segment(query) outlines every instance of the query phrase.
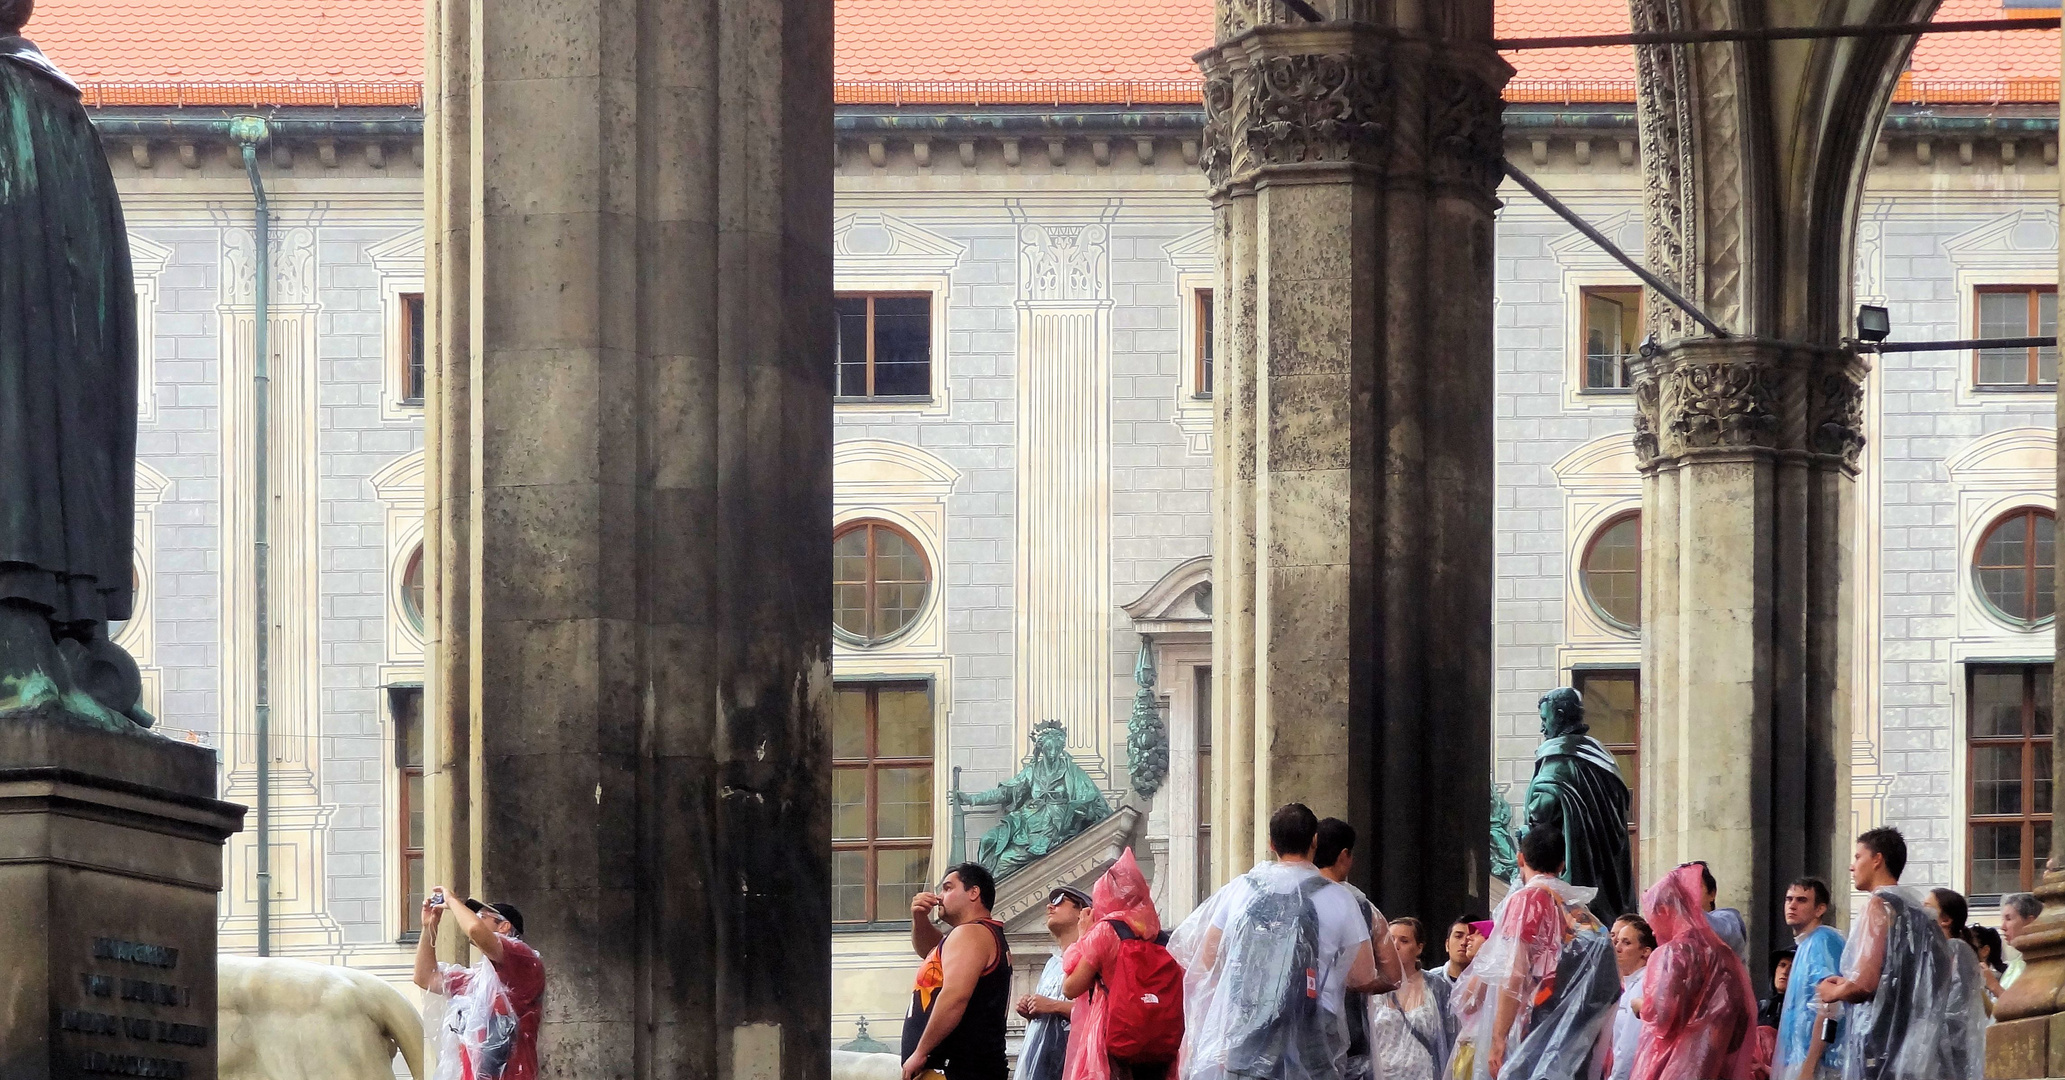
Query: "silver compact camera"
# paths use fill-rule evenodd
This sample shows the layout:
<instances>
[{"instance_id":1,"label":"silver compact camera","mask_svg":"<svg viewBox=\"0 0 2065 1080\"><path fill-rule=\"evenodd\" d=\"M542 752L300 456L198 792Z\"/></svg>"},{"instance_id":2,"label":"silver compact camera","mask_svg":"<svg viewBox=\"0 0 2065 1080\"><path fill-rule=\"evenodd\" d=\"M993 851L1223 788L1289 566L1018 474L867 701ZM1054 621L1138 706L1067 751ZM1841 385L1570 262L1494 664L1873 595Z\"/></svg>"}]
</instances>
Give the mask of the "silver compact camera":
<instances>
[{"instance_id":1,"label":"silver compact camera","mask_svg":"<svg viewBox=\"0 0 2065 1080\"><path fill-rule=\"evenodd\" d=\"M446 896L442 888L437 888L432 891L429 900L429 905L434 908L441 908L446 906L447 901Z\"/></svg>"}]
</instances>

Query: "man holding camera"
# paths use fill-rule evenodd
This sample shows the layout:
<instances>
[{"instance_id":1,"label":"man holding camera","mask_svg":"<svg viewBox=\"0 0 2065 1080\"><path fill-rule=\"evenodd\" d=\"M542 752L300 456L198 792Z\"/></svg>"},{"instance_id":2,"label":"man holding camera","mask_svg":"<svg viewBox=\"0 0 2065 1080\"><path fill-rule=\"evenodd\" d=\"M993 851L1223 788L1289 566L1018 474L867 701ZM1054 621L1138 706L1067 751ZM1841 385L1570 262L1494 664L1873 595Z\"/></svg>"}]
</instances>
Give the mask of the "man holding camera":
<instances>
[{"instance_id":1,"label":"man holding camera","mask_svg":"<svg viewBox=\"0 0 2065 1080\"><path fill-rule=\"evenodd\" d=\"M431 1037L441 1053L457 1053L461 1059L461 1075L477 1080L536 1080L538 1073L537 1043L546 975L538 952L522 940L523 916L512 903L485 903L468 897L461 906L446 903L456 892L441 886L427 896L422 907L422 930L415 955L414 982L421 988L446 999L443 1024ZM471 969L436 961L435 944L441 920L448 911L457 922L460 933L481 955Z\"/></svg>"}]
</instances>

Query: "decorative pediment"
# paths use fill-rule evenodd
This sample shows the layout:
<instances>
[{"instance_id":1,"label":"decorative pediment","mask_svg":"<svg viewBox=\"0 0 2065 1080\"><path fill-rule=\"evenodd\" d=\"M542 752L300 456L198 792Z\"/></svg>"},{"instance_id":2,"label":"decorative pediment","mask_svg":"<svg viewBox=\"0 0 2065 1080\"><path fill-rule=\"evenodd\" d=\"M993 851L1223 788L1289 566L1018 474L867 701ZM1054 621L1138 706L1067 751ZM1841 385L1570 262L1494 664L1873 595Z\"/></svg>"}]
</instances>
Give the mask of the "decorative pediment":
<instances>
[{"instance_id":1,"label":"decorative pediment","mask_svg":"<svg viewBox=\"0 0 2065 1080\"><path fill-rule=\"evenodd\" d=\"M1619 267L1619 263L1583 234L1571 230L1544 245L1559 262L1568 267ZM1605 215L1593 220L1594 226L1623 250L1640 257L1645 248L1644 225L1641 211L1623 211Z\"/></svg>"},{"instance_id":2,"label":"decorative pediment","mask_svg":"<svg viewBox=\"0 0 2065 1080\"><path fill-rule=\"evenodd\" d=\"M1616 493L1625 490L1638 490L1640 483L1638 460L1630 433L1622 432L1602 437L1582 445L1555 463L1552 470L1563 488L1576 492Z\"/></svg>"},{"instance_id":3,"label":"decorative pediment","mask_svg":"<svg viewBox=\"0 0 2065 1080\"><path fill-rule=\"evenodd\" d=\"M1211 556L1201 555L1181 562L1167 572L1140 597L1121 608L1132 620L1136 631L1144 635L1159 636L1175 633L1209 633L1211 629L1212 606Z\"/></svg>"},{"instance_id":4,"label":"decorative pediment","mask_svg":"<svg viewBox=\"0 0 2065 1080\"><path fill-rule=\"evenodd\" d=\"M2007 253L2041 257L2055 263L2059 240L2059 217L2056 208L2046 209L2026 209L2003 215L1983 225L1953 237L1944 242L1944 249L1954 257L1962 255L1997 257Z\"/></svg>"},{"instance_id":5,"label":"decorative pediment","mask_svg":"<svg viewBox=\"0 0 2065 1080\"><path fill-rule=\"evenodd\" d=\"M153 507L160 502L173 483L166 475L143 461L137 461L134 466L134 495L136 508L140 511Z\"/></svg>"},{"instance_id":6,"label":"decorative pediment","mask_svg":"<svg viewBox=\"0 0 2065 1080\"><path fill-rule=\"evenodd\" d=\"M1069 885L1089 892L1095 882L1127 848L1135 846L1146 817L1139 808L1129 803L1036 861L1028 863L999 882L993 915L1005 925L1008 934L1034 934L1046 938L1044 922L1045 899L1056 886Z\"/></svg>"},{"instance_id":7,"label":"decorative pediment","mask_svg":"<svg viewBox=\"0 0 2065 1080\"><path fill-rule=\"evenodd\" d=\"M133 234L128 237L133 274L138 277L153 276L163 271L168 264L173 253L172 248Z\"/></svg>"},{"instance_id":8,"label":"decorative pediment","mask_svg":"<svg viewBox=\"0 0 2065 1080\"><path fill-rule=\"evenodd\" d=\"M1217 243L1214 229L1208 226L1196 230L1164 245L1163 250L1178 272L1207 274L1215 272L1217 262Z\"/></svg>"},{"instance_id":9,"label":"decorative pediment","mask_svg":"<svg viewBox=\"0 0 2065 1080\"><path fill-rule=\"evenodd\" d=\"M377 272L384 276L407 277L423 277L425 272L425 239L422 230L411 230L367 249L367 257L375 266Z\"/></svg>"},{"instance_id":10,"label":"decorative pediment","mask_svg":"<svg viewBox=\"0 0 2065 1080\"><path fill-rule=\"evenodd\" d=\"M1946 469L1952 481L1961 484L2005 482L2018 485L2027 484L2047 488L2057 469L2056 433L2049 428L2024 427L2005 430L1976 440L1946 461Z\"/></svg>"},{"instance_id":11,"label":"decorative pediment","mask_svg":"<svg viewBox=\"0 0 2065 1080\"><path fill-rule=\"evenodd\" d=\"M943 498L950 493L962 474L947 462L915 446L887 440L862 439L839 441L834 448L834 489L839 500L877 501L918 497Z\"/></svg>"},{"instance_id":12,"label":"decorative pediment","mask_svg":"<svg viewBox=\"0 0 2065 1080\"><path fill-rule=\"evenodd\" d=\"M877 212L856 212L835 219L833 235L835 258L839 274L945 274L951 271L968 249L966 244L922 228L900 218Z\"/></svg>"},{"instance_id":13,"label":"decorative pediment","mask_svg":"<svg viewBox=\"0 0 2065 1080\"><path fill-rule=\"evenodd\" d=\"M368 479L377 499L390 504L406 504L421 503L424 491L425 453L419 449L402 455L377 471Z\"/></svg>"}]
</instances>

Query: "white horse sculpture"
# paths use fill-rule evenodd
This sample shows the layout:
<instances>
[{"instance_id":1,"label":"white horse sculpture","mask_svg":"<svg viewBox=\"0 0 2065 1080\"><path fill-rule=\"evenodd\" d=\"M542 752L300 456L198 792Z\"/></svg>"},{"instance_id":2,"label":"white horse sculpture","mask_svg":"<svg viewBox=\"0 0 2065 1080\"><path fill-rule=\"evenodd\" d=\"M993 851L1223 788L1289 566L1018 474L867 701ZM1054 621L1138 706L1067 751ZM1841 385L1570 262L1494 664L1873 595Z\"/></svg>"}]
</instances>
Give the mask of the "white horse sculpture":
<instances>
[{"instance_id":1,"label":"white horse sculpture","mask_svg":"<svg viewBox=\"0 0 2065 1080\"><path fill-rule=\"evenodd\" d=\"M398 990L362 971L290 959L218 956L218 1010L219 1080L393 1080L393 1056L399 1051L415 1080L424 1078L422 1018Z\"/></svg>"}]
</instances>

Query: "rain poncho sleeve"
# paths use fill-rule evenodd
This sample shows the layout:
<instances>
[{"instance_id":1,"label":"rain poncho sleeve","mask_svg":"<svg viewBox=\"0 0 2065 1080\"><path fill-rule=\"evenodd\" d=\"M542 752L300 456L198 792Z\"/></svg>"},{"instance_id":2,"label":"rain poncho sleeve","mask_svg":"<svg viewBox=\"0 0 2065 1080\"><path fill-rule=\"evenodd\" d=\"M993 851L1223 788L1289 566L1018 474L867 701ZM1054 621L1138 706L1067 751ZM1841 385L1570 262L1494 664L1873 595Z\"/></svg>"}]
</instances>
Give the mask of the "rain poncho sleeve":
<instances>
[{"instance_id":1,"label":"rain poncho sleeve","mask_svg":"<svg viewBox=\"0 0 2065 1080\"><path fill-rule=\"evenodd\" d=\"M1060 1080L1063 1076L1071 1017L1044 1014L1030 1019L1015 1075L1022 1080ZM1064 999L1063 984L1065 976L1062 957L1058 954L1048 957L1034 992L1041 996L1058 1000Z\"/></svg>"},{"instance_id":2,"label":"rain poncho sleeve","mask_svg":"<svg viewBox=\"0 0 2065 1080\"><path fill-rule=\"evenodd\" d=\"M1841 961L1842 977L1856 984L1873 983L1869 1000L1847 1007L1841 1021L1844 1080L1900 1080L1976 1076L1962 1053L1947 1052L1945 1003L1952 1000L1955 981L1950 943L1916 894L1895 885L1875 890L1866 906L1862 927L1848 941Z\"/></svg>"},{"instance_id":3,"label":"rain poncho sleeve","mask_svg":"<svg viewBox=\"0 0 2065 1080\"><path fill-rule=\"evenodd\" d=\"M425 1035L435 1048L436 1065L429 1080L487 1080L501 1076L515 1048L520 1028L515 1001L491 963L484 958L470 969L450 964L438 965L437 990L424 993Z\"/></svg>"},{"instance_id":4,"label":"rain poncho sleeve","mask_svg":"<svg viewBox=\"0 0 2065 1080\"><path fill-rule=\"evenodd\" d=\"M1699 867L1683 866L1664 876L1643 898L1643 913L1660 943L1645 965L1642 1017L1644 1025L1632 1074L1633 1080L1747 1080L1751 1076L1755 1046L1752 1034L1757 1008L1746 967L1705 918Z\"/></svg>"},{"instance_id":5,"label":"rain poncho sleeve","mask_svg":"<svg viewBox=\"0 0 2065 1080\"><path fill-rule=\"evenodd\" d=\"M1347 1026L1341 1012L1347 975L1368 939L1367 929L1347 892L1304 863L1264 862L1230 883L1194 911L1172 935L1168 950L1185 969L1185 1036L1180 1068L1181 1080L1218 1080L1225 1077L1267 1077L1273 1080L1338 1080L1347 1050Z\"/></svg>"},{"instance_id":6,"label":"rain poncho sleeve","mask_svg":"<svg viewBox=\"0 0 2065 1080\"><path fill-rule=\"evenodd\" d=\"M1064 1072L1065 1080L1108 1080L1112 1073L1109 1056L1102 1051L1107 1044L1109 1008L1103 976L1117 959L1120 941L1112 920L1123 920L1138 938L1153 942L1163 931L1148 885L1129 847L1092 888L1094 925L1063 954L1063 972L1071 973L1086 960L1094 961L1101 976L1085 998L1079 998L1070 1022L1068 1047Z\"/></svg>"},{"instance_id":7,"label":"rain poncho sleeve","mask_svg":"<svg viewBox=\"0 0 2065 1080\"><path fill-rule=\"evenodd\" d=\"M1963 941L1947 941L1951 955L1949 992L1945 1000L1943 1045L1946 1077L1981 1080L1984 1073L1986 1030L1991 1021L1986 1011L1984 980L1979 959L1969 944Z\"/></svg>"},{"instance_id":8,"label":"rain poncho sleeve","mask_svg":"<svg viewBox=\"0 0 2065 1080\"><path fill-rule=\"evenodd\" d=\"M1784 999L1778 1041L1774 1056L1774 1074L1788 1080L1797 1080L1797 1072L1808 1056L1821 1008L1816 996L1818 986L1825 978L1841 974L1840 964L1844 945L1843 936L1831 927L1819 926L1796 944L1794 961ZM1841 1075L1841 1048L1838 1042L1824 1050L1818 1071L1825 1075Z\"/></svg>"},{"instance_id":9,"label":"rain poncho sleeve","mask_svg":"<svg viewBox=\"0 0 2065 1080\"><path fill-rule=\"evenodd\" d=\"M1451 993L1449 1007L1456 1020L1457 1033L1448 1071L1453 1080L1488 1080L1502 1074L1493 1059L1501 1066L1519 1050L1535 1009L1549 1000L1567 936L1574 922L1573 908L1589 904L1594 890L1574 887L1548 875L1536 875L1502 901L1493 919L1494 929Z\"/></svg>"}]
</instances>

